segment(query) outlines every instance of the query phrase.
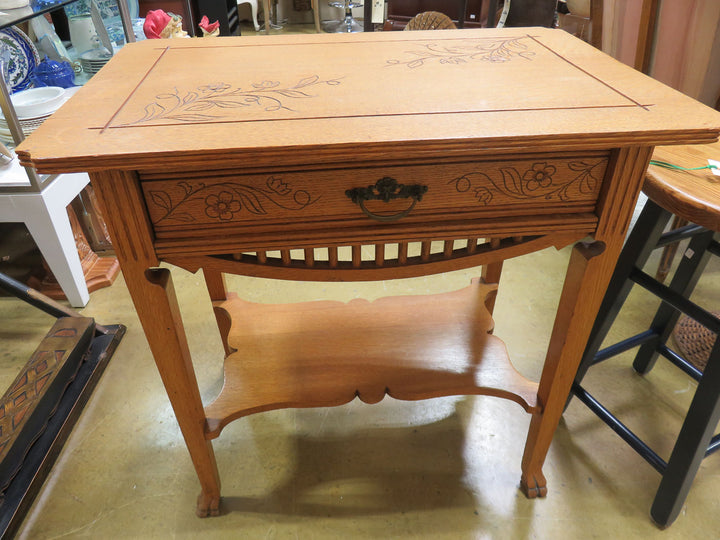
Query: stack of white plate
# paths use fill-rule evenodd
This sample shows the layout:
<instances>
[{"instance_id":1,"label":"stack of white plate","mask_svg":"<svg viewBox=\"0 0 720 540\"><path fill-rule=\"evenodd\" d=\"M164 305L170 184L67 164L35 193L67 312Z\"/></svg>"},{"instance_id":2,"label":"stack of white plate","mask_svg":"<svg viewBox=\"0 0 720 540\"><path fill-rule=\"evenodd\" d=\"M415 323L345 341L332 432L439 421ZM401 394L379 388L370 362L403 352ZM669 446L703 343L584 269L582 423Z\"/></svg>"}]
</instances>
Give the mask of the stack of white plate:
<instances>
[{"instance_id":1,"label":"stack of white plate","mask_svg":"<svg viewBox=\"0 0 720 540\"><path fill-rule=\"evenodd\" d=\"M19 119L24 135L27 136L35 130L49 115L38 117ZM5 119L3 117L0 121L0 141L7 143L14 143L13 138L9 128Z\"/></svg>"},{"instance_id":2,"label":"stack of white plate","mask_svg":"<svg viewBox=\"0 0 720 540\"><path fill-rule=\"evenodd\" d=\"M81 65L84 72L90 74L96 74L109 60L113 56L106 51L107 50L96 49L89 51L82 54L79 59Z\"/></svg>"},{"instance_id":3,"label":"stack of white plate","mask_svg":"<svg viewBox=\"0 0 720 540\"><path fill-rule=\"evenodd\" d=\"M51 86L45 87L33 88L15 93L11 95L11 100L24 134L26 137L36 129L66 101L76 91L78 87L66 89ZM0 112L0 141L8 143L15 143L6 120Z\"/></svg>"}]
</instances>

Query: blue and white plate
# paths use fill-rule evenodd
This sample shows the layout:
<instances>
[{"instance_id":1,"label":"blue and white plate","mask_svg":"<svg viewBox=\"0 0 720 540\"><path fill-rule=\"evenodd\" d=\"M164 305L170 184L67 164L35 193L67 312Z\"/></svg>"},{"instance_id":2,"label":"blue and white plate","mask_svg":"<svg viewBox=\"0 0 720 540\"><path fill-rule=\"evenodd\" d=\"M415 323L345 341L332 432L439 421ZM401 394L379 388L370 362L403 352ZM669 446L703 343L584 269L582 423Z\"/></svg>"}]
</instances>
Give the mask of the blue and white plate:
<instances>
[{"instance_id":1,"label":"blue and white plate","mask_svg":"<svg viewBox=\"0 0 720 540\"><path fill-rule=\"evenodd\" d=\"M0 55L5 61L5 80L10 93L27 88L31 82L31 76L40 59L37 50L28 36L16 27L14 26L0 30Z\"/></svg>"},{"instance_id":2,"label":"blue and white plate","mask_svg":"<svg viewBox=\"0 0 720 540\"><path fill-rule=\"evenodd\" d=\"M112 22L120 17L119 8L116 0L95 0L103 20ZM63 7L68 17L90 14L91 8L91 0L79 0ZM136 19L139 15L139 0L127 0L130 17Z\"/></svg>"}]
</instances>

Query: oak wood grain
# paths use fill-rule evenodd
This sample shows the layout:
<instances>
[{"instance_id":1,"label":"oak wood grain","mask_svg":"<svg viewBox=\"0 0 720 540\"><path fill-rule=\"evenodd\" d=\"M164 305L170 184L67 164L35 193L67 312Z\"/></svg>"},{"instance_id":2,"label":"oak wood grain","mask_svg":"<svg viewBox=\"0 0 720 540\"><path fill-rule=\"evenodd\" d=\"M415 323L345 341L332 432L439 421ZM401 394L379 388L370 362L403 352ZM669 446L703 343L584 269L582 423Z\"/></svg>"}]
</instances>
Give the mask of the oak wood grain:
<instances>
[{"instance_id":1,"label":"oak wood grain","mask_svg":"<svg viewBox=\"0 0 720 540\"><path fill-rule=\"evenodd\" d=\"M145 40L123 48L103 69L102 77L94 77L17 149L22 162L44 173L109 169L167 169L170 160L175 171L212 168L214 163L237 167L341 162L351 152L355 160L406 159L423 155L481 153L494 156L510 150L607 148L610 141L616 146L713 142L717 135L718 117L685 96L632 70L569 34L541 28L508 28L328 35L225 37L212 40Z\"/></svg>"},{"instance_id":2,"label":"oak wood grain","mask_svg":"<svg viewBox=\"0 0 720 540\"><path fill-rule=\"evenodd\" d=\"M322 301L294 304L253 304L234 297L216 306L227 311L234 322L227 342L236 351L225 359L225 382L221 393L206 409L208 438L216 438L227 423L242 416L278 408L332 406L344 404L357 397L367 403L376 403L386 395L400 400L416 400L453 395L490 395L512 400L529 412L537 412L537 384L523 377L512 367L503 342L491 334L494 324L483 301L497 286L481 284L476 278L469 287L446 294L380 298L372 303L358 298L347 303Z\"/></svg>"},{"instance_id":3,"label":"oak wood grain","mask_svg":"<svg viewBox=\"0 0 720 540\"><path fill-rule=\"evenodd\" d=\"M554 158L543 157L498 161L477 161L442 165L432 164L321 170L294 173L289 171L275 174L222 174L215 176L207 171L198 172L193 178L186 174L181 181L173 175L166 179L141 177L148 212L158 236L168 237L201 227L212 226L224 229L261 222L270 224L318 220L343 220L349 217L364 218L362 210L347 194L347 190L367 190L387 179L408 189L416 185L427 190L408 214L418 219L431 219L434 214L451 212L473 214L534 212L538 215L591 212L609 161L606 152ZM391 201L373 200L363 203L367 211L379 216L395 215L409 208L412 202L400 197Z\"/></svg>"},{"instance_id":4,"label":"oak wood grain","mask_svg":"<svg viewBox=\"0 0 720 540\"><path fill-rule=\"evenodd\" d=\"M570 233L549 234L519 239L498 239L492 242L485 242L479 246L476 242L472 250L465 247L454 250L452 254L430 252L432 242L426 241L421 244L427 252L408 257L407 251L398 250L398 257L378 265L377 260L365 261L361 260L362 245L353 245L355 257L349 261L330 258L326 261L315 261L311 267L303 260L293 259L288 254L285 258L267 257L262 264L254 254L213 257L183 256L166 258L167 262L194 272L202 268L207 271L231 273L276 279L308 281L374 281L388 279L398 279L435 274L479 266L494 266L486 275L485 283L497 283L502 269L495 266L505 260L551 247L559 249L585 237L588 233L582 230ZM400 245L408 250L408 242Z\"/></svg>"},{"instance_id":5,"label":"oak wood grain","mask_svg":"<svg viewBox=\"0 0 720 540\"><path fill-rule=\"evenodd\" d=\"M201 485L196 512L201 516L219 514L220 482L212 445L204 437L205 416L171 277L168 269L158 269L159 261L155 256L149 222L146 215L136 174L118 171L93 173L91 179L102 204L106 221L127 285L182 432Z\"/></svg>"},{"instance_id":6,"label":"oak wood grain","mask_svg":"<svg viewBox=\"0 0 720 540\"><path fill-rule=\"evenodd\" d=\"M604 185L600 222L592 243L577 243L572 252L539 384L538 398L544 412L532 416L522 463L521 487L528 497L544 496L547 492L546 481L542 471L542 466L565 405L593 323L618 258L639 192L642 178L651 154L651 148L625 148L617 152L611 163L611 176Z\"/></svg>"},{"instance_id":7,"label":"oak wood grain","mask_svg":"<svg viewBox=\"0 0 720 540\"><path fill-rule=\"evenodd\" d=\"M509 29L224 38L209 40L149 40L125 47L91 81L17 148L21 161L43 172L90 171L125 278L200 480L199 515L219 512L220 482L210 440L233 418L274 407L337 404L359 396L372 403L388 394L410 400L454 393L486 393L515 400L532 414L521 470L521 486L530 497L548 492L542 469L591 326L621 248L653 148L658 145L713 143L720 132L720 114L620 63L561 30ZM229 272L283 279L359 281L408 277L486 264L485 279L499 279L501 260L546 247L566 245L589 236L573 250L540 382L535 385L513 372L487 312L489 289L474 283L474 294L450 293L439 299L407 298L343 304L325 302L289 307L252 306L228 296L221 273ZM156 269L161 261L204 272L227 357L226 388L215 403L203 408L169 271ZM407 200L377 181L386 177L428 188ZM442 304L437 328L415 318ZM370 187L383 197L364 199L353 189ZM291 333L288 326L299 311L303 330ZM455 240L469 240L465 249L455 250ZM410 335L410 346L396 336Z\"/></svg>"}]
</instances>

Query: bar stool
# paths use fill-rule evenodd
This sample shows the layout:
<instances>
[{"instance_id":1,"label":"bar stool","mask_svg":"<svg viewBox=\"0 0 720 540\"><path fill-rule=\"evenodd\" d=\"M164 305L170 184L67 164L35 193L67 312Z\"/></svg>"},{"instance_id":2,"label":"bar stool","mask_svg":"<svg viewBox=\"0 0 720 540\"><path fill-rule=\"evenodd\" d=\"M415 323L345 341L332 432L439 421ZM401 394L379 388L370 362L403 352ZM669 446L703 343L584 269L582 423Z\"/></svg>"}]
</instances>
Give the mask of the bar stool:
<instances>
[{"instance_id":1,"label":"bar stool","mask_svg":"<svg viewBox=\"0 0 720 540\"><path fill-rule=\"evenodd\" d=\"M352 9L355 8L363 7L363 3L357 0L332 0L327 3L332 7L344 9L344 14L343 18L337 21L332 21L326 24L325 31L331 33L344 33L363 32L363 24L359 23L352 15Z\"/></svg>"},{"instance_id":2,"label":"bar stool","mask_svg":"<svg viewBox=\"0 0 720 540\"><path fill-rule=\"evenodd\" d=\"M702 459L720 447L720 435L712 436L720 419L720 341L716 337L704 370L700 370L667 345L667 341L681 313L688 315L717 335L720 331L720 319L688 300L710 256L720 254L720 178L707 169L695 170L680 170L653 165L658 161L684 168L702 167L708 164L708 159L720 159L720 142L709 145L666 147L656 149L642 189L648 200L623 249L590 336L571 391L661 474L662 478L651 509L651 517L662 528L669 526L680 512ZM667 463L580 384L589 367L639 346L632 368L640 374L649 372L658 356L664 357L698 382L697 389ZM599 350L602 343L634 284L638 284L663 300L648 330L609 347ZM690 240L669 286L664 285L641 270L653 250L686 238ZM688 221L689 225L663 233L673 215Z\"/></svg>"},{"instance_id":3,"label":"bar stool","mask_svg":"<svg viewBox=\"0 0 720 540\"><path fill-rule=\"evenodd\" d=\"M320 22L320 13L318 0L311 0L311 8L313 12L313 18L315 29L317 33L322 33L322 30ZM267 35L270 32L271 22L271 11L270 0L262 0L262 4L265 20L265 28L264 30ZM258 30L258 25L256 25L256 30Z\"/></svg>"}]
</instances>

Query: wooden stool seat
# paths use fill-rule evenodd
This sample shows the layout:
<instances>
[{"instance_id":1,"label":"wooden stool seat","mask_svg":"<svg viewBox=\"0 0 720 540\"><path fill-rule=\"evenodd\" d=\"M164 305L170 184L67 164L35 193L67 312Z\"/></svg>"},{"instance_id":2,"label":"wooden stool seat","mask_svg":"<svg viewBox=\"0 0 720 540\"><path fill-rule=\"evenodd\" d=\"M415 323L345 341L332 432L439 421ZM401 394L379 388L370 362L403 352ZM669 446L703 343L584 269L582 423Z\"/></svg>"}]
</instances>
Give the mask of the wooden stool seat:
<instances>
[{"instance_id":1,"label":"wooden stool seat","mask_svg":"<svg viewBox=\"0 0 720 540\"><path fill-rule=\"evenodd\" d=\"M670 525L679 514L703 458L720 448L720 435L712 436L720 420L720 324L720 318L689 300L710 255L720 256L720 178L707 168L708 160L720 157L720 142L696 147L683 146L656 148L642 188L648 200L622 251L589 338L571 391L661 474L662 478L651 509L651 517L661 528ZM633 364L634 371L644 374L650 371L659 355L663 356L699 383L669 460L665 461L581 385L584 376L591 366L635 348L637 352ZM601 350L601 346L634 283L663 300L647 330ZM713 335L707 362L702 370L667 344L681 314L695 320ZM653 250L674 244L685 239L690 239L669 286L643 272L643 268ZM664 232L672 217L687 225Z\"/></svg>"},{"instance_id":2,"label":"wooden stool seat","mask_svg":"<svg viewBox=\"0 0 720 540\"><path fill-rule=\"evenodd\" d=\"M648 170L642 191L652 200L675 215L714 231L720 231L720 176L715 176L707 169L689 171L673 170L651 164ZM707 145L667 147L660 147L655 150L652 159L687 168L703 166L708 164L707 159L720 160L720 142Z\"/></svg>"}]
</instances>

